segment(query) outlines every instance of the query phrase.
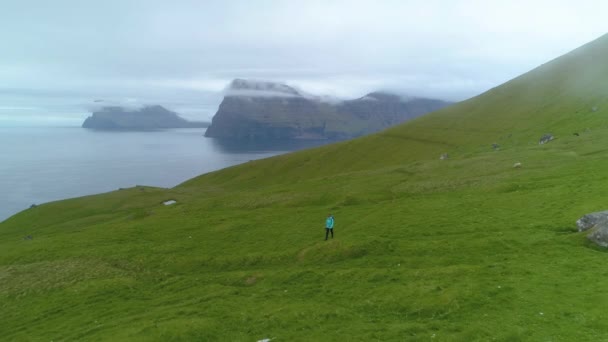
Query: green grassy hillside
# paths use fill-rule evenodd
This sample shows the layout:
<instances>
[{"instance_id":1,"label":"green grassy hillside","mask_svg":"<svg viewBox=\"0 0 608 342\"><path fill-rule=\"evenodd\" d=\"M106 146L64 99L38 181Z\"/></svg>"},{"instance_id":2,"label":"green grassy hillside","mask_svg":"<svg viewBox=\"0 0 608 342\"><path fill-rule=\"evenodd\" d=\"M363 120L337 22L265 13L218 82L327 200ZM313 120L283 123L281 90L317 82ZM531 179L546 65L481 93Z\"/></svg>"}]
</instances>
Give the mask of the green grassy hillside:
<instances>
[{"instance_id":1,"label":"green grassy hillside","mask_svg":"<svg viewBox=\"0 0 608 342\"><path fill-rule=\"evenodd\" d=\"M608 253L587 243L585 235L576 232L574 221L585 213L608 208L608 38L604 37L475 98L378 134L351 141L248 163L195 178L173 189L136 188L46 204L20 213L0 224L0 337L19 341L146 340L256 341L267 337L279 341L347 340L462 341L608 341L608 272L606 268ZM336 217L336 239L324 242L323 219L331 211ZM539 137L551 132L557 139L539 146ZM176 199L177 205L162 206L167 199ZM449 153L449 160L438 160L441 153ZM495 152L493 142L502 146Z\"/></svg>"}]
</instances>

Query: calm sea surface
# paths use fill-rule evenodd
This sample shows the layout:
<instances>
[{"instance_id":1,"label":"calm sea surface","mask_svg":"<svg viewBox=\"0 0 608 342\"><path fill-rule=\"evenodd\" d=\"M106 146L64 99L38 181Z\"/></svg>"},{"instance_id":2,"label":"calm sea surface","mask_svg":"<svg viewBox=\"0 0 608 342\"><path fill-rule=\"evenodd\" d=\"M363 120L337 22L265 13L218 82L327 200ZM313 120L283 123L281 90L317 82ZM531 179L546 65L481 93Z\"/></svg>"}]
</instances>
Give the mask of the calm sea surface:
<instances>
[{"instance_id":1,"label":"calm sea surface","mask_svg":"<svg viewBox=\"0 0 608 342\"><path fill-rule=\"evenodd\" d=\"M80 128L49 128L29 127L25 128L0 128L0 221L34 204L115 190L119 188L140 185L171 187L200 174L256 159L264 158L315 145L320 143L248 145L231 144L203 137L204 129L180 129L145 132L110 132L92 131Z\"/></svg>"}]
</instances>

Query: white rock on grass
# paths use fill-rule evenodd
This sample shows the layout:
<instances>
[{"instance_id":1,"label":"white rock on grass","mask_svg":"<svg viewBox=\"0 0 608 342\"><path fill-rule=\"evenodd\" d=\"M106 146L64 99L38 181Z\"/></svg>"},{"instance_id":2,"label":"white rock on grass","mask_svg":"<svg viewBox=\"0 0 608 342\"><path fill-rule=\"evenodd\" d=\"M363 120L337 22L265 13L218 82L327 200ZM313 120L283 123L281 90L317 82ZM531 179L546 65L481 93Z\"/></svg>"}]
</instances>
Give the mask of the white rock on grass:
<instances>
[{"instance_id":1,"label":"white rock on grass","mask_svg":"<svg viewBox=\"0 0 608 342\"><path fill-rule=\"evenodd\" d=\"M166 206L172 205L178 203L174 200L169 200L162 203Z\"/></svg>"},{"instance_id":2,"label":"white rock on grass","mask_svg":"<svg viewBox=\"0 0 608 342\"><path fill-rule=\"evenodd\" d=\"M579 232L588 230L592 228L601 223L608 222L608 211L601 211L599 212L595 212L587 214L582 217L576 221L576 224Z\"/></svg>"},{"instance_id":3,"label":"white rock on grass","mask_svg":"<svg viewBox=\"0 0 608 342\"><path fill-rule=\"evenodd\" d=\"M554 136L551 134L544 134L539 140L539 144L545 144L553 140L554 140Z\"/></svg>"}]
</instances>

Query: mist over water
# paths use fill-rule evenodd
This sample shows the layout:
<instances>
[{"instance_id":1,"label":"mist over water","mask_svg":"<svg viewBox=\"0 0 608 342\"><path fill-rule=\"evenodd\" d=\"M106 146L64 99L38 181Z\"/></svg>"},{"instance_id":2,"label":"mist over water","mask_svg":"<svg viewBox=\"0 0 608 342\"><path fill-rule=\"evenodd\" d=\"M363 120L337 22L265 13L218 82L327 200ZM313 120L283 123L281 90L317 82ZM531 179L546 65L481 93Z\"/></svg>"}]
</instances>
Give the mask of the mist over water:
<instances>
[{"instance_id":1,"label":"mist over water","mask_svg":"<svg viewBox=\"0 0 608 342\"><path fill-rule=\"evenodd\" d=\"M140 185L172 187L198 175L251 160L263 158L319 144L315 143L253 145L229 143L203 137L204 129L181 129L141 132L112 132L87 130L77 127L64 128L54 127L0 128L0 221L34 204L104 192Z\"/></svg>"}]
</instances>

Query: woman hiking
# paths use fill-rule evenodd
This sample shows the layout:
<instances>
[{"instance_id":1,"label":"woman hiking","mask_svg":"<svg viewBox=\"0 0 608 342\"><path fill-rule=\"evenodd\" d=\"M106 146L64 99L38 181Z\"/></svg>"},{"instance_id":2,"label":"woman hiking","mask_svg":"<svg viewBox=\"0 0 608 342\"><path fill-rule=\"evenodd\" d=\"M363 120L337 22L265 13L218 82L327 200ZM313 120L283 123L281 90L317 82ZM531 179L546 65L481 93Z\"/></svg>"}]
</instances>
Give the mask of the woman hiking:
<instances>
[{"instance_id":1,"label":"woman hiking","mask_svg":"<svg viewBox=\"0 0 608 342\"><path fill-rule=\"evenodd\" d=\"M331 232L331 236L333 240L334 235L333 231L334 223L334 218L332 214L331 213L327 215L325 227L326 231L325 241L326 239L327 241L329 233Z\"/></svg>"}]
</instances>

